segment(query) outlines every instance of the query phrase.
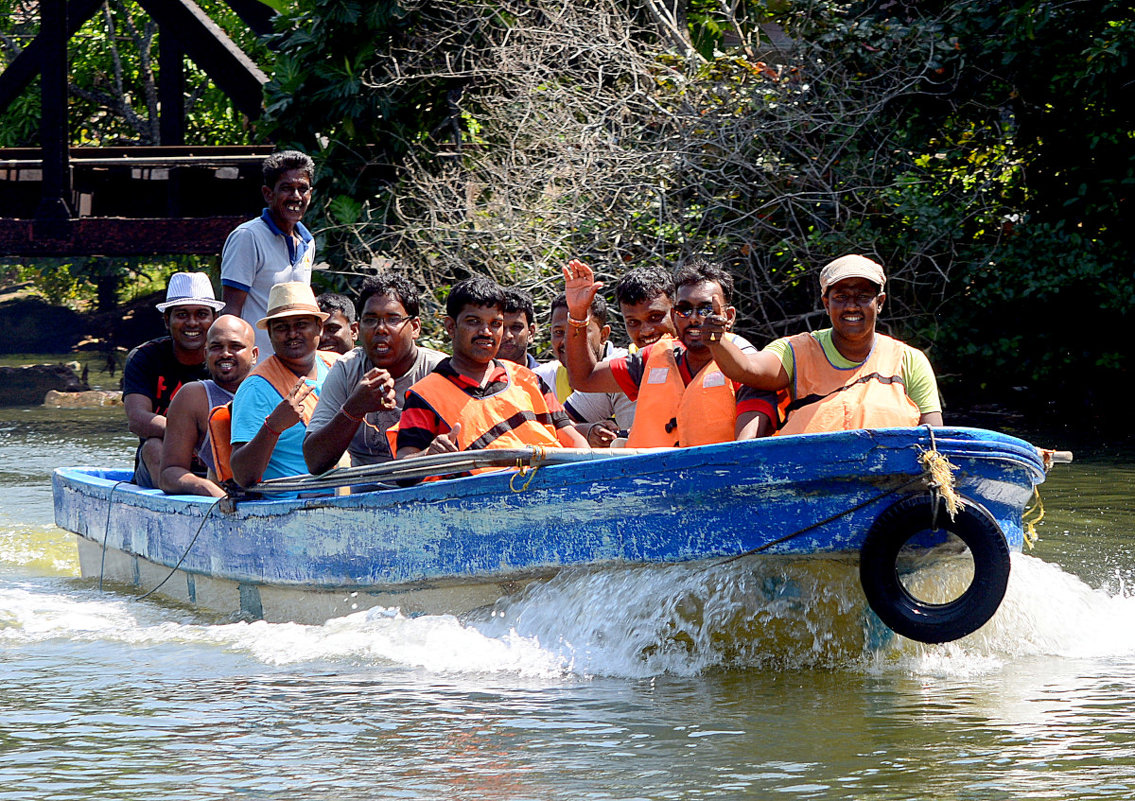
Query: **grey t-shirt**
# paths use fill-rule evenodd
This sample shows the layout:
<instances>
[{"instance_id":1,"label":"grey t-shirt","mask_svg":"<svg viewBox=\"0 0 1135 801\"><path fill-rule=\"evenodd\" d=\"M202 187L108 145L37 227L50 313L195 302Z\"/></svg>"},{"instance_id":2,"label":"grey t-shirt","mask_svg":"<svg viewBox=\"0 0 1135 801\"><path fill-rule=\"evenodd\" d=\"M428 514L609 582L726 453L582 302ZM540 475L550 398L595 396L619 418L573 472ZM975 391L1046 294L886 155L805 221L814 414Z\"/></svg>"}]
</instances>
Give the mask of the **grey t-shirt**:
<instances>
[{"instance_id":1,"label":"grey t-shirt","mask_svg":"<svg viewBox=\"0 0 1135 801\"><path fill-rule=\"evenodd\" d=\"M418 347L416 361L408 372L395 380L396 409L369 412L364 418L370 425L360 423L347 449L353 466L386 462L393 458L384 432L399 421L408 388L429 374L437 364L446 358L445 354L428 348ZM352 392L372 366L364 350L357 346L334 364L323 385L318 402L307 428L307 436L325 426L337 414Z\"/></svg>"}]
</instances>

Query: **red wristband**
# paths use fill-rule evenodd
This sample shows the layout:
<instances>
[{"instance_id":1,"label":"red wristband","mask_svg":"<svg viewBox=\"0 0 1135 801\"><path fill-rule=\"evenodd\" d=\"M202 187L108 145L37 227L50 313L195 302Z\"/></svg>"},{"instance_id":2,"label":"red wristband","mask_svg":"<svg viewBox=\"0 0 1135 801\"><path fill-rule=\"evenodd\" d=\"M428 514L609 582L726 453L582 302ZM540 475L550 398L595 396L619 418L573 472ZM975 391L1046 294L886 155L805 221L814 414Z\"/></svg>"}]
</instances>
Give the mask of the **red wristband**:
<instances>
[{"instance_id":1,"label":"red wristband","mask_svg":"<svg viewBox=\"0 0 1135 801\"><path fill-rule=\"evenodd\" d=\"M340 411L344 416L353 421L357 423L363 423L365 420L365 415L362 417L357 417L348 412L347 411L344 406L341 406Z\"/></svg>"},{"instance_id":2,"label":"red wristband","mask_svg":"<svg viewBox=\"0 0 1135 801\"><path fill-rule=\"evenodd\" d=\"M277 431L269 425L268 420L269 415L265 417L263 425L268 431L278 437L282 435L283 431Z\"/></svg>"}]
</instances>

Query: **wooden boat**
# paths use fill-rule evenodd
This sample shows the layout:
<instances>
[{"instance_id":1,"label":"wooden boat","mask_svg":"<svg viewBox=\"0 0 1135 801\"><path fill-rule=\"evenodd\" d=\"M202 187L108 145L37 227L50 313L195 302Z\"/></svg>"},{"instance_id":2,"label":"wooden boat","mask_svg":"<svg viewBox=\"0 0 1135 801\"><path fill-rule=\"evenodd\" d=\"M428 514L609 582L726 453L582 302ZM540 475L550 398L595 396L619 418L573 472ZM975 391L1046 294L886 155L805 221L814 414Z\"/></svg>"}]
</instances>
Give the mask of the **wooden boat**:
<instances>
[{"instance_id":1,"label":"wooden boat","mask_svg":"<svg viewBox=\"0 0 1135 801\"><path fill-rule=\"evenodd\" d=\"M404 613L465 613L566 568L685 562L759 554L860 554L860 574L869 605L884 622L901 634L932 643L955 639L979 628L997 610L1008 579L1010 551L1021 549L1025 533L1022 514L1056 456L1011 436L979 429L922 427L780 437L691 448L643 452L522 450L449 454L260 485L265 491L308 489L404 477L418 471L451 472L484 463L513 464L514 468L409 486L294 499L222 501L192 496L169 496L131 484L129 471L60 467L53 475L56 523L77 535L82 575L129 585L224 615L273 621L317 622L372 606L400 607ZM947 532L960 538L973 556L974 578L962 595L944 604L917 599L905 588L900 547L934 548L946 540ZM928 452L945 457L953 468L932 476ZM961 504L952 519L946 507L951 474Z\"/></svg>"}]
</instances>

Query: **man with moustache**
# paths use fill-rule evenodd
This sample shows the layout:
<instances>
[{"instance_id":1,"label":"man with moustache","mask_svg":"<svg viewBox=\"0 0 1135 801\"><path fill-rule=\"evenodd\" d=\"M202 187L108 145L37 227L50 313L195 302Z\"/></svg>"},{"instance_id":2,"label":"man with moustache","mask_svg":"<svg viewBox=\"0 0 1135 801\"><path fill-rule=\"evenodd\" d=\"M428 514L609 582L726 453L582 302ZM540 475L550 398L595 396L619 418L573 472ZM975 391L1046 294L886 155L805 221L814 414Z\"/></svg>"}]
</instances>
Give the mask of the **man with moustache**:
<instances>
[{"instance_id":1,"label":"man with moustache","mask_svg":"<svg viewBox=\"0 0 1135 801\"><path fill-rule=\"evenodd\" d=\"M396 432L396 454L399 459L425 454L537 445L548 447L588 447L550 390L530 369L496 358L502 336L505 300L503 289L487 278L473 277L455 284L447 299L447 315L443 322L452 342L453 355L439 364L432 373L410 387Z\"/></svg>"},{"instance_id":2,"label":"man with moustache","mask_svg":"<svg viewBox=\"0 0 1135 801\"><path fill-rule=\"evenodd\" d=\"M265 206L260 217L243 223L230 233L222 250L221 281L225 313L239 316L254 325L266 315L270 291L276 284L296 281L310 284L315 254L315 240L301 221L311 201L315 166L311 158L302 152L292 150L274 153L267 157L262 167L263 182L262 193ZM263 354L271 353L270 336L262 329L257 330L257 346Z\"/></svg>"},{"instance_id":3,"label":"man with moustache","mask_svg":"<svg viewBox=\"0 0 1135 801\"><path fill-rule=\"evenodd\" d=\"M416 345L421 332L419 289L407 278L392 271L365 279L362 285L358 304L361 345L344 355L332 368L324 384L303 443L304 458L309 472L319 475L335 466L346 450L353 465L376 464L394 459L385 432L399 421L408 388L431 372L446 357L443 353ZM394 404L389 404L387 388L392 380Z\"/></svg>"},{"instance_id":4,"label":"man with moustache","mask_svg":"<svg viewBox=\"0 0 1135 801\"><path fill-rule=\"evenodd\" d=\"M172 401L168 411L162 458L161 489L168 494L193 494L223 498L225 491L221 488L213 452L209 422L212 411L231 402L237 389L250 372L257 359L254 330L247 322L233 315L221 315L208 329L205 348L206 365L211 378L186 384ZM194 474L191 468L196 457L209 469L205 477Z\"/></svg>"},{"instance_id":5,"label":"man with moustache","mask_svg":"<svg viewBox=\"0 0 1135 801\"><path fill-rule=\"evenodd\" d=\"M881 265L862 255L852 254L835 259L822 268L819 279L822 302L831 322L831 328L775 340L760 352L742 355L733 349L722 349L718 359L726 373L750 386L788 393L787 419L778 434L797 434L872 428L943 424L941 405L933 370L924 352L876 331L877 319L885 300L885 274Z\"/></svg>"},{"instance_id":6,"label":"man with moustache","mask_svg":"<svg viewBox=\"0 0 1135 801\"><path fill-rule=\"evenodd\" d=\"M215 298L211 282L206 274L179 272L171 276L164 302L155 305L162 314L169 335L143 343L128 353L123 375L123 401L130 431L140 438L135 460L134 483L145 488L156 488L161 475L163 443L167 422L167 411L172 400L184 384L208 378L205 363L206 333L223 304ZM203 475L204 467L198 463L197 468Z\"/></svg>"},{"instance_id":7,"label":"man with moustache","mask_svg":"<svg viewBox=\"0 0 1135 801\"><path fill-rule=\"evenodd\" d=\"M678 341L665 336L632 355L598 362L587 342L586 329L590 323L589 304L599 287L589 266L575 259L564 268L570 331L565 353L572 386L578 390L606 392L621 391L636 402L635 420L626 444L630 447L694 446L771 435L776 414L776 395L755 390L727 378L713 356L722 339L727 339L743 353L756 353L754 346L730 332L737 312L730 303L733 287L732 277L720 266L699 260L680 268L674 276L674 306L670 312Z\"/></svg>"},{"instance_id":8,"label":"man with moustache","mask_svg":"<svg viewBox=\"0 0 1135 801\"><path fill-rule=\"evenodd\" d=\"M230 462L234 480L242 487L248 487L266 479L297 475L306 472L302 449L306 426L316 405L320 390L337 355L317 348L322 324L326 317L319 309L312 291L304 282L286 282L272 287L266 315L256 325L269 333L273 353L254 368L238 389L233 401Z\"/></svg>"}]
</instances>

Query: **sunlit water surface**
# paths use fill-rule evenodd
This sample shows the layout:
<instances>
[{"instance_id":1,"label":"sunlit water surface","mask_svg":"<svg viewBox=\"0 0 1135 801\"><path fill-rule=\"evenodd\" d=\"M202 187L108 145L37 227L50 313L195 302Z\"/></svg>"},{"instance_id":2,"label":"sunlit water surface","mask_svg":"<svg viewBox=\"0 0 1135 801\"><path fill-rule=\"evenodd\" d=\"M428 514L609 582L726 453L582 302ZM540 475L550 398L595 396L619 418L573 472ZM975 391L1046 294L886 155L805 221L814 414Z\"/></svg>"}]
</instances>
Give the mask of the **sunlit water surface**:
<instances>
[{"instance_id":1,"label":"sunlit water surface","mask_svg":"<svg viewBox=\"0 0 1135 801\"><path fill-rule=\"evenodd\" d=\"M959 643L930 647L887 636L867 621L853 565L831 560L805 566L773 561L565 574L475 618L404 617L395 610L374 609L319 626L217 622L178 608L107 591L79 578L72 540L52 525L49 472L58 465L130 466L133 445L117 410L75 412L0 409L0 799L336 799L1021 798L1135 798L1135 564L1131 550L1135 469L1130 455L1080 451L1076 464L1058 468L1041 490L1046 512L1035 551L1015 556L1008 596L992 623Z\"/></svg>"}]
</instances>

